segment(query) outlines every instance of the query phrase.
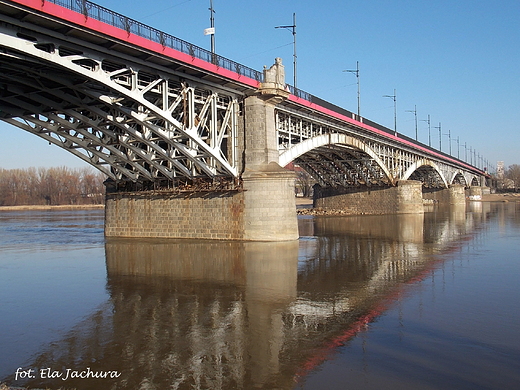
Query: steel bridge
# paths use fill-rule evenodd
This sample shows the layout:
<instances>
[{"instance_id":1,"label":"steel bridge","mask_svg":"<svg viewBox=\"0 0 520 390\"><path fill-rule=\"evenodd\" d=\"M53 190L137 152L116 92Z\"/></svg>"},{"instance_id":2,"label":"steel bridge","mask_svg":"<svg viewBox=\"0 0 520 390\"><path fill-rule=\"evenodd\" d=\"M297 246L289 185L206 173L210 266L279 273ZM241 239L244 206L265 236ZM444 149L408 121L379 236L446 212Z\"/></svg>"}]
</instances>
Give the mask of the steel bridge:
<instances>
[{"instance_id":1,"label":"steel bridge","mask_svg":"<svg viewBox=\"0 0 520 390\"><path fill-rule=\"evenodd\" d=\"M246 67L90 2L82 0L0 0L0 119L40 137L72 153L106 174L116 184L132 183L143 188L161 188L196 182L239 182L244 171L243 151L244 135L241 118L245 99L258 91L264 81L264 73ZM463 161L429 147L291 86L287 85L288 97L275 102L275 128L280 167L293 163L300 165L322 186L395 186L399 180L420 180L425 187L446 188L453 184L482 185L486 173Z\"/></svg>"}]
</instances>

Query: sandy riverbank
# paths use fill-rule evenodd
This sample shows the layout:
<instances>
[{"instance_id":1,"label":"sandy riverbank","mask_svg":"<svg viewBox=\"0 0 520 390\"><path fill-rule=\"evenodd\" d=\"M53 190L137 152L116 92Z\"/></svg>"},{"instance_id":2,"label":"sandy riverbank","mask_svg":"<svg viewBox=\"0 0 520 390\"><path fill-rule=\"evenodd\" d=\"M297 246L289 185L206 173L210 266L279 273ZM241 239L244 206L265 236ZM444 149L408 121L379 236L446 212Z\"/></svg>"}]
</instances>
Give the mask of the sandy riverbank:
<instances>
[{"instance_id":1,"label":"sandy riverbank","mask_svg":"<svg viewBox=\"0 0 520 390\"><path fill-rule=\"evenodd\" d=\"M520 193L506 193L502 194L491 194L483 195L482 197L482 201L499 202L520 202Z\"/></svg>"},{"instance_id":2,"label":"sandy riverbank","mask_svg":"<svg viewBox=\"0 0 520 390\"><path fill-rule=\"evenodd\" d=\"M491 194L483 195L480 201L491 202L520 202L520 193L505 193L503 194ZM297 208L312 208L313 200L310 198L306 198L296 197L296 204Z\"/></svg>"}]
</instances>

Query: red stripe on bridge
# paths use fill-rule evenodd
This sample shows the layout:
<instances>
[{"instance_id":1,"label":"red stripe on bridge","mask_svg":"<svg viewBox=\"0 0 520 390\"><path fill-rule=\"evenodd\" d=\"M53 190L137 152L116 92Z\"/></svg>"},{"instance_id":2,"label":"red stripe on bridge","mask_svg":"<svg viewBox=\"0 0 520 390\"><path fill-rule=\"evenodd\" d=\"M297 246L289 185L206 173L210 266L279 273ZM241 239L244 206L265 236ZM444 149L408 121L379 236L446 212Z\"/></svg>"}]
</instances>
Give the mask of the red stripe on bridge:
<instances>
[{"instance_id":1,"label":"red stripe on bridge","mask_svg":"<svg viewBox=\"0 0 520 390\"><path fill-rule=\"evenodd\" d=\"M11 0L11 1L53 16L74 24L79 25L111 37L171 58L200 69L254 88L260 88L260 82L240 74L179 51L161 44L90 17L51 2L38 0ZM397 136L370 126L334 111L291 94L288 100L294 103L320 112L350 124L364 129L396 142L403 144L445 161L451 162L479 174L485 173L468 164L441 154Z\"/></svg>"},{"instance_id":2,"label":"red stripe on bridge","mask_svg":"<svg viewBox=\"0 0 520 390\"><path fill-rule=\"evenodd\" d=\"M87 17L82 14L51 2L38 0L12 0L12 2L40 11L58 18L103 34L131 44L166 56L198 68L255 88L260 87L260 82L245 76L187 54L140 36L134 34L91 17Z\"/></svg>"}]
</instances>

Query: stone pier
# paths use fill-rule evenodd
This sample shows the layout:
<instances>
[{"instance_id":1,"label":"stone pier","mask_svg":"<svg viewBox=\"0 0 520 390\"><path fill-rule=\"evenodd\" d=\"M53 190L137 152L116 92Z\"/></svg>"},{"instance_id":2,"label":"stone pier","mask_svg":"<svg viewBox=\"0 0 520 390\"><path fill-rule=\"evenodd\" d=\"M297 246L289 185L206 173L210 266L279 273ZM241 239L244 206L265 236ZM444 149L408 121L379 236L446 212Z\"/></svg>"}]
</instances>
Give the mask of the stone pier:
<instances>
[{"instance_id":1,"label":"stone pier","mask_svg":"<svg viewBox=\"0 0 520 390\"><path fill-rule=\"evenodd\" d=\"M290 94L285 89L284 72L281 60L277 59L275 64L269 69L264 69L264 82L255 94L244 99L242 111L238 118L239 144L243 146L239 159L240 164L243 168L241 173L242 187L234 191L166 193L145 191L141 192L108 193L106 199L105 233L106 237L147 237L261 241L286 241L298 239L298 231L294 190L294 173L286 170L279 166L278 161L279 156L275 126L274 105L287 98Z\"/></svg>"},{"instance_id":2,"label":"stone pier","mask_svg":"<svg viewBox=\"0 0 520 390\"><path fill-rule=\"evenodd\" d=\"M433 200L439 203L454 205L459 204L465 204L466 200L465 190L464 186L458 184L454 184L448 188L443 189L439 189L425 190L423 194L423 199Z\"/></svg>"},{"instance_id":3,"label":"stone pier","mask_svg":"<svg viewBox=\"0 0 520 390\"><path fill-rule=\"evenodd\" d=\"M393 214L424 213L422 198L422 184L420 181L406 180L398 181L397 187L351 188L322 188L318 186L314 186L314 207L326 210L341 210L346 213L354 215L365 214Z\"/></svg>"},{"instance_id":4,"label":"stone pier","mask_svg":"<svg viewBox=\"0 0 520 390\"><path fill-rule=\"evenodd\" d=\"M490 194L490 189L489 187L481 186L471 186L469 189L468 194L469 192L468 196L469 200L480 200L482 199L482 195Z\"/></svg>"}]
</instances>

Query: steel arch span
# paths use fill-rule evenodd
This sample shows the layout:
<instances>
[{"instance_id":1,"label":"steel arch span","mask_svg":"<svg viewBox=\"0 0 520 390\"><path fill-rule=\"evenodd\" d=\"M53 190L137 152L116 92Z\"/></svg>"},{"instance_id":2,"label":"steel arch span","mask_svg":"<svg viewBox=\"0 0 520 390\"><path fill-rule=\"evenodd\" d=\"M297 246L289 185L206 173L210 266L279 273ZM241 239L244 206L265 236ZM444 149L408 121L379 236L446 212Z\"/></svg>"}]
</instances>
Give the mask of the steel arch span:
<instances>
[{"instance_id":1,"label":"steel arch span","mask_svg":"<svg viewBox=\"0 0 520 390\"><path fill-rule=\"evenodd\" d=\"M113 55L78 39L47 32L30 31L19 26L3 24L0 28L0 82L2 86L0 97L0 119L38 136L72 153L100 170L115 181L152 182L170 181L181 177L191 179L202 177L237 177L237 124L238 110L237 95L195 79L183 78L167 68L150 67L129 56Z\"/></svg>"},{"instance_id":2,"label":"steel arch span","mask_svg":"<svg viewBox=\"0 0 520 390\"><path fill-rule=\"evenodd\" d=\"M424 187L433 188L447 188L452 184L474 185L480 181L474 172L461 168L460 162L425 148L423 145L410 142L403 137L379 131L367 131L362 122L357 124L324 116L315 110L304 109L296 110L292 107L279 105L276 112L276 125L280 158L280 165L284 166L293 161L309 172L322 186L352 186L368 185L395 186L399 180L417 180L422 182Z\"/></svg>"},{"instance_id":3,"label":"steel arch span","mask_svg":"<svg viewBox=\"0 0 520 390\"><path fill-rule=\"evenodd\" d=\"M413 179L422 181L424 185L428 187L430 186L434 187L439 185L440 183L442 188L448 188L448 183L440 167L434 162L428 159L421 159L410 165L404 174L402 178L404 180Z\"/></svg>"},{"instance_id":4,"label":"steel arch span","mask_svg":"<svg viewBox=\"0 0 520 390\"><path fill-rule=\"evenodd\" d=\"M292 146L281 153L279 159L280 166L285 166L294 161L303 166L322 184L328 185L345 184L354 182L357 184L361 182L368 185L386 183L394 183L395 179L379 157L370 147L361 140L346 134L338 133L328 133L314 136Z\"/></svg>"}]
</instances>

